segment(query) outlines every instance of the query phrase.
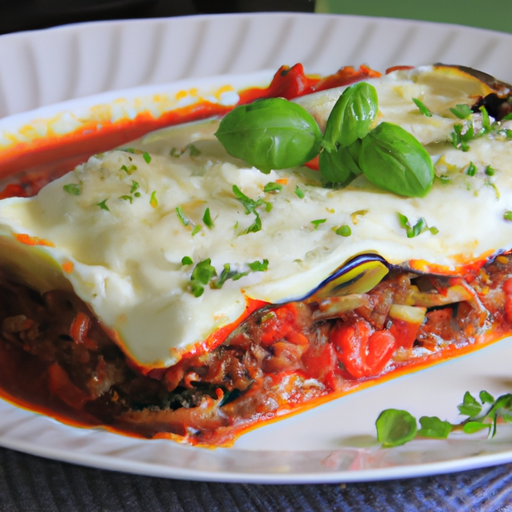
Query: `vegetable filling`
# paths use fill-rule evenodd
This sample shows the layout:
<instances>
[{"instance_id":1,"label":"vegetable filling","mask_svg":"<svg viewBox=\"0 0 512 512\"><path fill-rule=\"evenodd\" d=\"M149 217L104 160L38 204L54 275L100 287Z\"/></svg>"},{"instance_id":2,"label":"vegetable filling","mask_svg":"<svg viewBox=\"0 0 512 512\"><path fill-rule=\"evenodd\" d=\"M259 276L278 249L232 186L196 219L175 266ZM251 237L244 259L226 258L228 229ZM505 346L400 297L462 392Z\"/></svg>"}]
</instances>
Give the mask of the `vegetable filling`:
<instances>
[{"instance_id":1,"label":"vegetable filling","mask_svg":"<svg viewBox=\"0 0 512 512\"><path fill-rule=\"evenodd\" d=\"M107 335L84 303L72 293L55 290L42 295L2 277L0 351L10 370L1 380L0 386L11 400L60 411L64 418L111 427L116 430L143 436L170 435L186 436L193 443L228 445L238 433L256 423L273 418L306 403L319 403L323 397L344 394L362 383L403 368L419 365L438 356L449 357L458 349L476 342L483 335L492 331L495 340L512 331L512 257L503 256L462 278L415 274L403 271L391 273L370 292L265 307L253 313L230 334L223 344L208 352L186 357L173 367L144 373L126 358L119 348ZM34 398L31 379L16 379L10 375L28 368L37 368L39 394Z\"/></svg>"}]
</instances>

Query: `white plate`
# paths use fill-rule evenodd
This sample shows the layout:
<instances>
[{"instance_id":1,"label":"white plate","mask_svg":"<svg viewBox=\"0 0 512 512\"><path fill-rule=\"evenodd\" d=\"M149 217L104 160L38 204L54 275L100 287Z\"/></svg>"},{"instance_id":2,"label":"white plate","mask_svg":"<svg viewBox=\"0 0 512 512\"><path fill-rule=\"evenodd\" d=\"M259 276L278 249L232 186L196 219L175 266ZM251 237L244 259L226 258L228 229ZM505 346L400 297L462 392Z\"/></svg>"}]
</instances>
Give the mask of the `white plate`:
<instances>
[{"instance_id":1,"label":"white plate","mask_svg":"<svg viewBox=\"0 0 512 512\"><path fill-rule=\"evenodd\" d=\"M198 77L228 73L253 72L302 61L308 72L331 73L344 64L367 64L379 71L396 64L454 63L473 66L512 83L512 35L439 24L342 16L287 14L249 14L97 23L0 36L0 115L18 114L0 120L0 131L15 131L24 124L63 110L81 111L88 106L115 98L107 91L145 85L150 87L122 94L136 96L172 90L159 84L193 77L189 84L210 84ZM453 437L446 441L415 441L397 449L383 450L376 444L374 421L383 408L404 408L416 415L436 415L457 422L457 407L466 389L476 394L483 388L494 394L511 391L512 339L507 339L476 353L374 387L251 432L241 437L231 449L204 450L161 440L143 441L96 430L72 428L0 401L0 445L34 454L96 467L150 475L199 480L270 483L364 481L435 474L512 461L512 428L502 426L497 437L488 441L482 435ZM45 105L104 92L101 97L49 107ZM269 78L268 72L249 78L255 81ZM35 113L22 113L38 107L46 107Z\"/></svg>"}]
</instances>

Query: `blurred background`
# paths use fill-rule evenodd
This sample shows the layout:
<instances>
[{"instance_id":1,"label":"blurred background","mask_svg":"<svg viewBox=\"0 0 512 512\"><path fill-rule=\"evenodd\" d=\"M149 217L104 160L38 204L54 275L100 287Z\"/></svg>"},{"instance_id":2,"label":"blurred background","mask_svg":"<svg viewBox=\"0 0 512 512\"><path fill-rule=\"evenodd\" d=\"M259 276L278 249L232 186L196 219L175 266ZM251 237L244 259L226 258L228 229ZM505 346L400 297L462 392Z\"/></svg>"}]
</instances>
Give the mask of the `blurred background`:
<instances>
[{"instance_id":1,"label":"blurred background","mask_svg":"<svg viewBox=\"0 0 512 512\"><path fill-rule=\"evenodd\" d=\"M491 29L512 33L512 0L345 0L283 0L0 0L0 34L25 30L39 29L62 24L96 20L143 18L238 12L279 11L311 12L349 14L414 19L458 24Z\"/></svg>"}]
</instances>

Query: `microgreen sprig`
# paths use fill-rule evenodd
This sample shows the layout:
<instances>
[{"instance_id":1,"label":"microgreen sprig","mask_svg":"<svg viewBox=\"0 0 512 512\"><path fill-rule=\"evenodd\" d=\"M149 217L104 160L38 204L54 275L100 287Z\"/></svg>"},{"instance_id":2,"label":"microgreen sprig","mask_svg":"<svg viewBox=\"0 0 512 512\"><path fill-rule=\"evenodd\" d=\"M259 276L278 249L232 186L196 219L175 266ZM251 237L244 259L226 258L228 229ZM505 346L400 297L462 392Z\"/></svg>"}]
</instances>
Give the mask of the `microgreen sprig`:
<instances>
[{"instance_id":1,"label":"microgreen sprig","mask_svg":"<svg viewBox=\"0 0 512 512\"><path fill-rule=\"evenodd\" d=\"M439 230L435 227L429 227L427 223L424 218L420 218L413 226L411 224L406 216L402 214L398 213L399 222L401 227L406 230L407 238L413 238L421 234L426 231L430 231L434 235L438 234Z\"/></svg>"},{"instance_id":2,"label":"microgreen sprig","mask_svg":"<svg viewBox=\"0 0 512 512\"><path fill-rule=\"evenodd\" d=\"M388 448L402 445L418 437L446 439L452 431L461 431L470 434L487 429L489 437L495 437L498 422L512 423L512 394L504 394L495 399L488 391L481 391L477 399L469 392L465 393L462 403L458 405L459 413L463 416L467 416L462 422L453 424L442 420L435 416L430 417L424 416L419 418L420 428L415 417L405 410L390 409L384 410L376 420L377 436L383 447Z\"/></svg>"}]
</instances>

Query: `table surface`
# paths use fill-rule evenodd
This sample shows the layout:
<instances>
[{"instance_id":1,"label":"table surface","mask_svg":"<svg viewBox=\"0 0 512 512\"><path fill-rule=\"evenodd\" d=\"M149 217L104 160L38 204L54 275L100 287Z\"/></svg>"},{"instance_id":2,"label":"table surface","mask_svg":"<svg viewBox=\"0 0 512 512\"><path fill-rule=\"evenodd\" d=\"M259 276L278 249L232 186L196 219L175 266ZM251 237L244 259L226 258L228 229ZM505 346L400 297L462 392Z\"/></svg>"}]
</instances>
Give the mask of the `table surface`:
<instances>
[{"instance_id":1,"label":"table surface","mask_svg":"<svg viewBox=\"0 0 512 512\"><path fill-rule=\"evenodd\" d=\"M491 510L512 511L512 464L437 476L383 482L318 485L266 485L228 484L173 480L119 473L77 466L0 448L0 511L90 511L94 510L125 511L145 510L158 511L284 511L314 511L318 510L343 511L420 511L441 510L448 512ZM387 15L371 0L357 3L344 0L317 0L317 11L359 14ZM485 14L467 21L466 17L458 22L472 25L511 31L507 16L494 16L494 26L489 26L489 15ZM179 12L169 12L153 1L147 15L153 16L196 13L198 2L183 2ZM419 15L412 17L442 21L432 8L430 14L418 11ZM401 17L398 12L390 11L389 16ZM139 14L134 3L133 18ZM251 2L237 4L250 6ZM502 24L505 17L508 25Z\"/></svg>"}]
</instances>

